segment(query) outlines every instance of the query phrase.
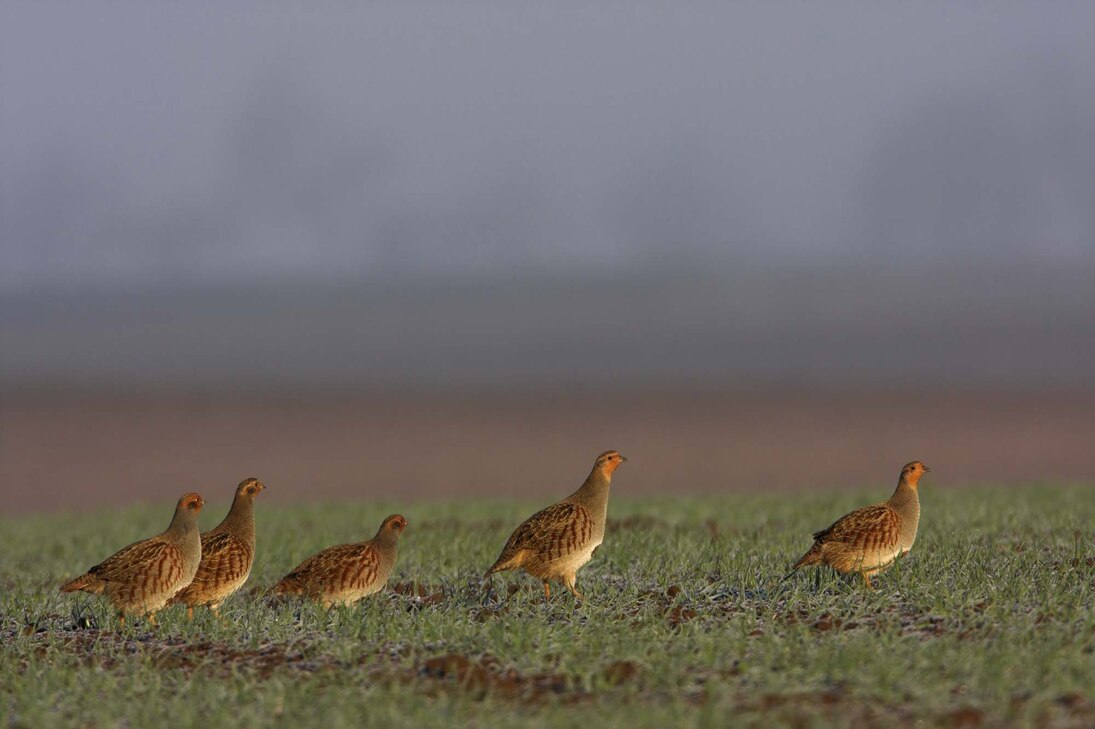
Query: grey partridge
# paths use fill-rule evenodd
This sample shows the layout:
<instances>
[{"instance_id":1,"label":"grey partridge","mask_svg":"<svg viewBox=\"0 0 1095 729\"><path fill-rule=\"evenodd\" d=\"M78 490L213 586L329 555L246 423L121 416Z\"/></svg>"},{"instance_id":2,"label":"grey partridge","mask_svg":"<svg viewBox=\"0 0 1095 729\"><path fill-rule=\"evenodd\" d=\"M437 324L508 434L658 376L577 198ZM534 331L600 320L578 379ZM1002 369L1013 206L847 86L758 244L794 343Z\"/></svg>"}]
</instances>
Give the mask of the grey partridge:
<instances>
[{"instance_id":1,"label":"grey partridge","mask_svg":"<svg viewBox=\"0 0 1095 729\"><path fill-rule=\"evenodd\" d=\"M912 548L916 538L920 514L918 487L920 478L931 470L917 460L903 466L895 492L887 501L855 510L839 519L827 528L814 534L814 544L793 566L791 574L804 566L827 565L841 573L858 572L868 587L873 587L871 577L889 566L892 562Z\"/></svg>"},{"instance_id":2,"label":"grey partridge","mask_svg":"<svg viewBox=\"0 0 1095 729\"><path fill-rule=\"evenodd\" d=\"M201 559L201 544L198 526L198 516L205 501L198 493L186 493L179 499L171 523L165 531L155 536L129 545L88 570L85 574L66 583L59 589L63 592L84 591L93 594L105 595L119 612L120 619L124 621L125 615L148 615L150 620L155 624L155 614L179 591L187 586L195 576Z\"/></svg>"},{"instance_id":3,"label":"grey partridge","mask_svg":"<svg viewBox=\"0 0 1095 729\"><path fill-rule=\"evenodd\" d=\"M194 606L206 605L216 614L219 607L224 600L242 587L250 575L255 552L255 526L253 509L254 499L266 487L257 478L247 478L237 486L231 507L223 521L212 529L201 534L201 560L193 581L172 598L171 604L181 603L188 606L188 615L192 616Z\"/></svg>"},{"instance_id":4,"label":"grey partridge","mask_svg":"<svg viewBox=\"0 0 1095 729\"><path fill-rule=\"evenodd\" d=\"M550 581L561 581L578 600L584 599L576 586L576 572L587 563L604 539L609 494L613 473L627 458L612 449L598 456L589 475L581 486L567 498L532 515L513 532L495 563L486 571L485 579L497 572L520 568L542 581L546 599L550 597Z\"/></svg>"},{"instance_id":5,"label":"grey partridge","mask_svg":"<svg viewBox=\"0 0 1095 729\"><path fill-rule=\"evenodd\" d=\"M321 602L326 608L338 604L349 605L382 589L387 582L398 556L399 538L408 523L403 516L396 514L386 518L373 539L364 542L334 546L323 550L305 560L269 590L271 595L299 595Z\"/></svg>"}]
</instances>

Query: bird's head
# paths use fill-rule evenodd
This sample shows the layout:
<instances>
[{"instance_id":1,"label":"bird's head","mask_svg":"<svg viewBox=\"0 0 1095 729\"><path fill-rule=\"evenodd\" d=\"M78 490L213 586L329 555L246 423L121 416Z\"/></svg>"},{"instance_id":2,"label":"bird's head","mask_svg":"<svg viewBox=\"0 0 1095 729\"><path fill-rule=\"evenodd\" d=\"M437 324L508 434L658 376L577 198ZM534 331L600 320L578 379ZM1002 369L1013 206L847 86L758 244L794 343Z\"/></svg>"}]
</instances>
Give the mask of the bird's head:
<instances>
[{"instance_id":1,"label":"bird's head","mask_svg":"<svg viewBox=\"0 0 1095 729\"><path fill-rule=\"evenodd\" d=\"M235 497L238 499L243 498L252 499L265 489L265 485L256 478L249 478L240 482L236 490Z\"/></svg>"},{"instance_id":2,"label":"bird's head","mask_svg":"<svg viewBox=\"0 0 1095 729\"><path fill-rule=\"evenodd\" d=\"M381 532L388 532L397 535L401 534L408 524L407 520L402 515L397 514L387 517L384 521L381 528Z\"/></svg>"},{"instance_id":3,"label":"bird's head","mask_svg":"<svg viewBox=\"0 0 1095 729\"><path fill-rule=\"evenodd\" d=\"M191 492L183 495L178 501L176 510L179 512L193 512L195 516L200 512L205 502L203 498L199 493Z\"/></svg>"},{"instance_id":4,"label":"bird's head","mask_svg":"<svg viewBox=\"0 0 1095 729\"><path fill-rule=\"evenodd\" d=\"M919 461L912 461L905 465L901 472L901 480L913 487L917 486L920 479L924 474L930 472L931 469Z\"/></svg>"},{"instance_id":5,"label":"bird's head","mask_svg":"<svg viewBox=\"0 0 1095 729\"><path fill-rule=\"evenodd\" d=\"M626 462L628 459L615 450L608 450L598 456L595 462L594 469L600 471L606 476L611 476L621 463Z\"/></svg>"}]
</instances>

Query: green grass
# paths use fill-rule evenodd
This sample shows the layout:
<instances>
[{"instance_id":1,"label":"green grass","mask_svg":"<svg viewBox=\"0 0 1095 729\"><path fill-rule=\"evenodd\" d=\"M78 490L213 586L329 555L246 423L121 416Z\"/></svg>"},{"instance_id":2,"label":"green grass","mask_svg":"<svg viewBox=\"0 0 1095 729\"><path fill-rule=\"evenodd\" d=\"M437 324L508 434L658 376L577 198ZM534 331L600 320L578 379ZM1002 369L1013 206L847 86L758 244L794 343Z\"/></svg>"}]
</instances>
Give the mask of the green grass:
<instances>
[{"instance_id":1,"label":"green grass","mask_svg":"<svg viewBox=\"0 0 1095 729\"><path fill-rule=\"evenodd\" d=\"M810 533L846 511L884 494L737 495L643 500L614 496L606 542L578 578L588 602L580 607L562 590L545 604L537 581L512 573L495 577L497 600L486 600L476 585L511 529L538 505L505 501L417 504L331 504L284 508L258 503L259 554L248 587L223 606L224 623L203 612L190 623L180 607L160 613L160 626L115 626L110 607L93 597L58 594L57 586L125 544L161 530L172 504L81 517L53 516L0 520L0 722L6 726L151 726L165 723L217 726L544 726L612 727L791 723L808 726L883 724L1052 724L1085 726L1095 721L1095 492L1079 485L945 491L926 486L919 539L911 555L878 580L875 592L826 571L804 572L780 586L788 565L808 547ZM392 583L417 583L332 612L299 603L269 605L251 588L268 586L304 557L324 546L371 536L383 517L398 510L410 520ZM203 515L205 527L217 522L227 506L214 504Z\"/></svg>"}]
</instances>

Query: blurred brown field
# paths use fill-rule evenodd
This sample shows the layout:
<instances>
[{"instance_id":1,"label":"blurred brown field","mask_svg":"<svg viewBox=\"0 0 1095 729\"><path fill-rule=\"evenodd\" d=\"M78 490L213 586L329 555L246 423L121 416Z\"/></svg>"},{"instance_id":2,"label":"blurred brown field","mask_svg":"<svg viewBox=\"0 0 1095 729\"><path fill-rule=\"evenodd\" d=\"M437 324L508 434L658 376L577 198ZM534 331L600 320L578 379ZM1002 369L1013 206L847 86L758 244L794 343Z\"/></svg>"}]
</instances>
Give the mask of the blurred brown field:
<instances>
[{"instance_id":1,"label":"blurred brown field","mask_svg":"<svg viewBox=\"0 0 1095 729\"><path fill-rule=\"evenodd\" d=\"M760 389L471 392L263 391L233 392L26 390L4 392L0 413L0 493L6 514L67 510L82 511L135 502L171 503L181 491L197 489L213 502L227 502L237 481L255 475L269 485L263 500L283 503L308 500L418 499L470 495L540 499L561 496L580 483L597 452L616 447L631 459L616 479L616 495L875 487L883 497L905 461L919 458L934 468L928 487L949 488L978 483L1091 482L1095 458L1095 390L786 389L769 387Z\"/></svg>"}]
</instances>

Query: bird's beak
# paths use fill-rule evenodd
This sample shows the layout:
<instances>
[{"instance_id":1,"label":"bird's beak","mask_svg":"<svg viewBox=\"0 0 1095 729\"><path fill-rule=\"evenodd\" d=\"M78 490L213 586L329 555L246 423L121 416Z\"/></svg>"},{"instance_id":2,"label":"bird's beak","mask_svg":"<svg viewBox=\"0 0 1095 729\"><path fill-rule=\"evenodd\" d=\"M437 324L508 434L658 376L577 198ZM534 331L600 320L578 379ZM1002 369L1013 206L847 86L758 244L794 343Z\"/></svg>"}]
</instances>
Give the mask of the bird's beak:
<instances>
[{"instance_id":1,"label":"bird's beak","mask_svg":"<svg viewBox=\"0 0 1095 729\"><path fill-rule=\"evenodd\" d=\"M930 467L924 466L924 473L931 472L932 469Z\"/></svg>"},{"instance_id":2,"label":"bird's beak","mask_svg":"<svg viewBox=\"0 0 1095 729\"><path fill-rule=\"evenodd\" d=\"M621 463L623 462L627 462L628 460L629 459L625 456L622 456L621 454L620 459Z\"/></svg>"}]
</instances>

